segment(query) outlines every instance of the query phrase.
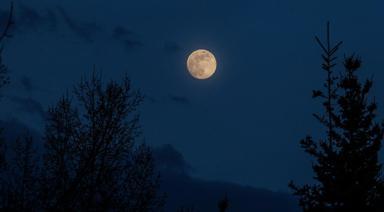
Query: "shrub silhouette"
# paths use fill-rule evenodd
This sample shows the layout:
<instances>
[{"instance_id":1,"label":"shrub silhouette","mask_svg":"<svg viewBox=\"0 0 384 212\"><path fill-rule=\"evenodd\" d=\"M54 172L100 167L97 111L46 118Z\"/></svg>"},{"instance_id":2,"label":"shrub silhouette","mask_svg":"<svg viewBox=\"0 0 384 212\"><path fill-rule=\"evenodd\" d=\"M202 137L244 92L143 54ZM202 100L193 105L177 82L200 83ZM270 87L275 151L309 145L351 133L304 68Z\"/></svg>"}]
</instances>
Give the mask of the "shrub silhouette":
<instances>
[{"instance_id":1,"label":"shrub silhouette","mask_svg":"<svg viewBox=\"0 0 384 212\"><path fill-rule=\"evenodd\" d=\"M330 43L329 23L327 29L327 40L325 45L316 38L324 53L322 57L324 61L322 67L327 75L324 91L318 90L313 91L313 97L322 99L325 110L324 115L314 114L315 118L326 128L326 138L314 141L310 135L300 142L303 149L316 160L312 167L315 174L314 178L318 183L314 185L297 186L291 182L290 186L299 199L300 205L304 211L383 211L381 203L383 196L382 187L383 183L380 175L381 167L378 160L378 155L383 137L383 125L375 122L377 105L375 101L370 99L369 95L372 85L372 80L360 81L356 73L361 67L362 63L359 57L353 55L345 58L343 64L344 70L338 77L334 71L336 58L335 54L339 48L341 42L333 46Z\"/></svg>"}]
</instances>

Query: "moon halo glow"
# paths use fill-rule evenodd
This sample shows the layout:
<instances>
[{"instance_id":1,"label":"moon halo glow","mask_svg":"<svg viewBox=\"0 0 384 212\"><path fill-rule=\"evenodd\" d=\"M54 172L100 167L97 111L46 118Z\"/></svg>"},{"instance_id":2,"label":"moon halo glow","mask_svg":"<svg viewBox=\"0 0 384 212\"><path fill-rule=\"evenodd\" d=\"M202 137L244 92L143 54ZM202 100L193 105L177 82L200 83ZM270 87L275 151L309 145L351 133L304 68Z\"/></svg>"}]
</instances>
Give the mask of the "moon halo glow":
<instances>
[{"instance_id":1,"label":"moon halo glow","mask_svg":"<svg viewBox=\"0 0 384 212\"><path fill-rule=\"evenodd\" d=\"M187 67L189 72L194 78L199 79L201 80L210 78L215 72L216 71L217 63L215 57L210 51L203 49L200 49L193 51L189 56L187 60Z\"/></svg>"}]
</instances>

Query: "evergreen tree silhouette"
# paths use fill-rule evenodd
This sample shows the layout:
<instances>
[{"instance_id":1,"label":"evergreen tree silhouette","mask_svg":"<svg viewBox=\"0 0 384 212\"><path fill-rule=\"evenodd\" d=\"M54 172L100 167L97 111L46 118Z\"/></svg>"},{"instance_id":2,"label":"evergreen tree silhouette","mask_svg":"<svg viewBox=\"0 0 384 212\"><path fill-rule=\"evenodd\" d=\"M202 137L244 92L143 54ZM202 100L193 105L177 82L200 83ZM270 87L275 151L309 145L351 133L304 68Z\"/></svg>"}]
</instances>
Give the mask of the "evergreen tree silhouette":
<instances>
[{"instance_id":1,"label":"evergreen tree silhouette","mask_svg":"<svg viewBox=\"0 0 384 212\"><path fill-rule=\"evenodd\" d=\"M298 196L300 205L304 211L384 211L381 204L383 198L382 187L383 183L380 175L381 167L378 160L378 155L383 137L383 125L375 122L377 105L369 96L372 85L372 80L360 81L357 75L362 63L359 57L353 55L345 58L343 63L344 71L337 77L334 71L336 58L335 54L342 42L332 46L330 41L329 22L327 28L327 38L325 46L316 36L316 39L324 53L322 57L324 61L322 68L326 71L327 77L324 91L318 90L313 91L313 97L322 99L325 110L324 115L314 114L315 118L326 128L326 138L315 141L309 135L300 142L303 149L314 158L315 162L312 166L317 184L311 185L297 186L291 182L289 186L293 189L294 195Z\"/></svg>"},{"instance_id":2,"label":"evergreen tree silhouette","mask_svg":"<svg viewBox=\"0 0 384 212\"><path fill-rule=\"evenodd\" d=\"M113 81L104 86L100 77L94 73L89 80L82 80L74 89L74 96L66 95L54 106L49 109L45 133L45 141L44 170L43 174L41 198L44 202L43 208L47 210L74 211L100 211L111 210L141 212L152 211L160 211L164 200L157 192L159 177L155 172L152 154L149 148L143 144L137 146L137 141L141 136L137 108L143 99L139 92L132 89L130 80L125 77L121 84Z\"/></svg>"},{"instance_id":3,"label":"evergreen tree silhouette","mask_svg":"<svg viewBox=\"0 0 384 212\"><path fill-rule=\"evenodd\" d=\"M177 209L177 212L194 212L195 210L193 206L191 207L181 207Z\"/></svg>"},{"instance_id":4,"label":"evergreen tree silhouette","mask_svg":"<svg viewBox=\"0 0 384 212\"><path fill-rule=\"evenodd\" d=\"M229 205L229 198L228 200L227 195L225 195L225 197L221 200L218 202L218 206L219 212L224 212L228 209Z\"/></svg>"}]
</instances>

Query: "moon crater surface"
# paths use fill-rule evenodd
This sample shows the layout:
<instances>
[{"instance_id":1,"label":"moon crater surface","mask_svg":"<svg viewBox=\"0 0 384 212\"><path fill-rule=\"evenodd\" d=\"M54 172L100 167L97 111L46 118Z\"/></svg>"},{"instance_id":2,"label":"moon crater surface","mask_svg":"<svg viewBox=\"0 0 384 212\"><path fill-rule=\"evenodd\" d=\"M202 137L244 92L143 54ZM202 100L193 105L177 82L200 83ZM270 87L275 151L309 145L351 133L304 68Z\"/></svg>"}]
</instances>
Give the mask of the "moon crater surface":
<instances>
[{"instance_id":1,"label":"moon crater surface","mask_svg":"<svg viewBox=\"0 0 384 212\"><path fill-rule=\"evenodd\" d=\"M210 51L203 49L198 49L190 54L187 61L187 67L189 71L189 72L194 78L201 79L207 79L211 77L215 72L216 71L217 63L215 57Z\"/></svg>"}]
</instances>

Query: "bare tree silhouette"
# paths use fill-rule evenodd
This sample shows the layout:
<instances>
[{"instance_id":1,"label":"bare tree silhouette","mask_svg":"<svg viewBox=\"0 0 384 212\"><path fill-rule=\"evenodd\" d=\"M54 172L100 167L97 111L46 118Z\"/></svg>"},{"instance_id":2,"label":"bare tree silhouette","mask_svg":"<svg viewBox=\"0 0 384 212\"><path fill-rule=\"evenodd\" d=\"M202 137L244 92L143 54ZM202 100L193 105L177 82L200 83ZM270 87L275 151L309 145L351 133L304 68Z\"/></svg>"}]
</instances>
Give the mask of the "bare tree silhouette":
<instances>
[{"instance_id":1,"label":"bare tree silhouette","mask_svg":"<svg viewBox=\"0 0 384 212\"><path fill-rule=\"evenodd\" d=\"M335 54L341 45L341 41L332 47L330 43L329 22L327 28L327 40L325 45L316 38L324 53L322 57L324 61L322 68L327 72L327 78L324 84L325 92L318 90L313 91L313 97L322 99L325 110L325 115L314 114L315 118L326 128L327 137L316 142L309 135L300 142L303 149L316 160L312 167L315 174L315 179L318 183L314 185L297 186L291 182L290 186L293 190L295 195L299 197L300 204L304 211L383 211L382 205L383 195L382 189L383 183L380 175L381 167L378 160L378 155L383 137L383 124L375 123L377 106L375 101L368 97L372 84L372 80L366 80L363 84L355 73L361 66L361 59L353 55L345 58L343 66L345 70L336 78L334 71L336 56Z\"/></svg>"},{"instance_id":2,"label":"bare tree silhouette","mask_svg":"<svg viewBox=\"0 0 384 212\"><path fill-rule=\"evenodd\" d=\"M3 41L5 38L10 36L9 33L10 28L13 23L13 3L11 3L8 19L4 28L0 34L0 91L1 91L3 87L9 83L9 77L7 71L7 67L3 64L2 57L2 52L3 50L2 45ZM3 129L0 128L0 193L4 193L3 191L7 190L6 186L4 173L6 169L7 165L6 156L6 148L4 140L2 133ZM0 198L0 204L3 205L3 200L4 199ZM1 93L0 96L1 98Z\"/></svg>"},{"instance_id":3,"label":"bare tree silhouette","mask_svg":"<svg viewBox=\"0 0 384 212\"><path fill-rule=\"evenodd\" d=\"M147 211L160 211L164 199L158 195L157 190L159 179L154 170L154 164L150 149L143 144L138 146L136 142L141 135L139 124L139 116L136 110L143 98L139 92L131 88L131 82L126 77L121 84L111 81L104 87L100 77L94 73L89 80L82 80L75 88L72 96L68 95L63 97L54 107L50 108L45 133L45 141L46 153L44 157L44 163L42 199L46 200L44 208L51 210L118 210L142 212Z\"/></svg>"},{"instance_id":4,"label":"bare tree silhouette","mask_svg":"<svg viewBox=\"0 0 384 212\"><path fill-rule=\"evenodd\" d=\"M32 137L27 135L22 138L18 138L14 144L12 149L14 154L13 158L12 163L9 163L8 170L8 177L6 185L5 200L4 207L9 210L20 211L26 211L38 208L39 207L38 200L38 159L36 154Z\"/></svg>"},{"instance_id":5,"label":"bare tree silhouette","mask_svg":"<svg viewBox=\"0 0 384 212\"><path fill-rule=\"evenodd\" d=\"M11 2L8 18L6 22L6 24L3 30L0 34L0 43L6 38L11 36L9 32L11 28L12 25L14 24L13 19L13 2Z\"/></svg>"},{"instance_id":6,"label":"bare tree silhouette","mask_svg":"<svg viewBox=\"0 0 384 212\"><path fill-rule=\"evenodd\" d=\"M2 32L0 32L0 45L2 45L3 41L8 37L12 37L11 36L9 32L13 23L13 2L11 2L11 4L7 21L6 20L6 24ZM2 63L2 59L1 54L3 49L2 46L0 46L0 88L9 83L9 78L7 74L7 70L6 66Z\"/></svg>"},{"instance_id":7,"label":"bare tree silhouette","mask_svg":"<svg viewBox=\"0 0 384 212\"><path fill-rule=\"evenodd\" d=\"M164 196L158 193L159 177L154 168L154 161L150 148L144 144L138 144L138 140L142 138L139 123L139 115L137 109L143 98L139 92L131 88L131 84L127 76L121 84L113 81L104 86L100 77L94 73L89 80L83 80L77 85L72 93L62 97L56 105L50 108L45 129L43 159L41 164L35 151L32 138L27 136L22 139L18 139L8 153L2 139L0 139L0 209L5 210L24 211L43 210L72 211L103 211L110 210L140 212L161 211L164 201ZM10 30L13 23L13 3L11 3L8 19L4 28L0 33L0 46L6 38L11 37ZM6 66L2 62L0 54L0 88L9 83L9 79Z\"/></svg>"}]
</instances>

